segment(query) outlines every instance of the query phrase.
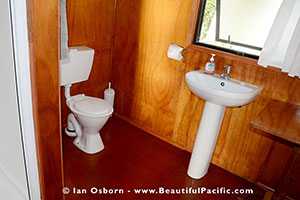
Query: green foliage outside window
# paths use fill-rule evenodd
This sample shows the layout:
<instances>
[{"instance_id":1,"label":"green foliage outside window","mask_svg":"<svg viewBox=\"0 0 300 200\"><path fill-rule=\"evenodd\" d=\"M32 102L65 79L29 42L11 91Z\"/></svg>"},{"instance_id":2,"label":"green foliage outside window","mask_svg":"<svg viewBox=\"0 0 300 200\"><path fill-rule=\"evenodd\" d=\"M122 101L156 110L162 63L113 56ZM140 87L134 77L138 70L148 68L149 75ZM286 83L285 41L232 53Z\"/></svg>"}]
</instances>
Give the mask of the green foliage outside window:
<instances>
[{"instance_id":1,"label":"green foliage outside window","mask_svg":"<svg viewBox=\"0 0 300 200\"><path fill-rule=\"evenodd\" d=\"M216 0L207 0L204 14L202 27L201 32L201 38L199 39L203 39L206 38L207 34L213 18L216 12Z\"/></svg>"}]
</instances>

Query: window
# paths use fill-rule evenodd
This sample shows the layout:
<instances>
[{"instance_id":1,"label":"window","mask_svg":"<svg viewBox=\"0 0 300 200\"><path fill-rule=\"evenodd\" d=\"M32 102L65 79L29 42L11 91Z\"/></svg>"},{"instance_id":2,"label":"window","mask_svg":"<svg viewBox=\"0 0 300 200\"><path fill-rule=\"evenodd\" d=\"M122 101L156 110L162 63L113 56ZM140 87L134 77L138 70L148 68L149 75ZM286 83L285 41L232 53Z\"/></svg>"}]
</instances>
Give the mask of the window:
<instances>
[{"instance_id":1,"label":"window","mask_svg":"<svg viewBox=\"0 0 300 200\"><path fill-rule=\"evenodd\" d=\"M197 30L195 39L195 43L201 45L234 53L246 56L257 58L260 54L260 53L276 15L283 0L208 0L201 0L201 7L199 15Z\"/></svg>"}]
</instances>

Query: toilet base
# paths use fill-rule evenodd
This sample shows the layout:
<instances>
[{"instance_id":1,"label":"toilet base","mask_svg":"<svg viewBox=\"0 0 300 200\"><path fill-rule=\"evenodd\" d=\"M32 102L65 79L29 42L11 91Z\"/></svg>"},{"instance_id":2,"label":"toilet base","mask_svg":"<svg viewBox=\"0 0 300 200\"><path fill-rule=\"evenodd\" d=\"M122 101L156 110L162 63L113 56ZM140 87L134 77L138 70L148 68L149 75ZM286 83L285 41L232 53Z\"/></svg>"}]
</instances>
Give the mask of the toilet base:
<instances>
[{"instance_id":1,"label":"toilet base","mask_svg":"<svg viewBox=\"0 0 300 200\"><path fill-rule=\"evenodd\" d=\"M85 133L80 136L76 137L74 141L73 142L74 145L82 151L88 154L94 154L99 152L103 150L104 149L104 145L99 132L95 132L97 133Z\"/></svg>"}]
</instances>

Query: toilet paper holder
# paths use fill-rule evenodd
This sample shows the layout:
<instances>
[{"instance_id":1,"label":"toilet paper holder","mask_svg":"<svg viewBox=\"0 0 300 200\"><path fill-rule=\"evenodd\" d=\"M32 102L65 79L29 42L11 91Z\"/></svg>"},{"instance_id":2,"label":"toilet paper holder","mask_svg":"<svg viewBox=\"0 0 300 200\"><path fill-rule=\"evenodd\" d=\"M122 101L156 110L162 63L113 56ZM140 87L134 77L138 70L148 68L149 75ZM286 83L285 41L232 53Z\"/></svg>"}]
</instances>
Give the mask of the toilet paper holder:
<instances>
[{"instance_id":1,"label":"toilet paper holder","mask_svg":"<svg viewBox=\"0 0 300 200\"><path fill-rule=\"evenodd\" d=\"M168 58L179 61L182 61L184 57L183 56L183 52L185 48L181 46L176 44L177 43L171 43L168 48L167 54Z\"/></svg>"}]
</instances>

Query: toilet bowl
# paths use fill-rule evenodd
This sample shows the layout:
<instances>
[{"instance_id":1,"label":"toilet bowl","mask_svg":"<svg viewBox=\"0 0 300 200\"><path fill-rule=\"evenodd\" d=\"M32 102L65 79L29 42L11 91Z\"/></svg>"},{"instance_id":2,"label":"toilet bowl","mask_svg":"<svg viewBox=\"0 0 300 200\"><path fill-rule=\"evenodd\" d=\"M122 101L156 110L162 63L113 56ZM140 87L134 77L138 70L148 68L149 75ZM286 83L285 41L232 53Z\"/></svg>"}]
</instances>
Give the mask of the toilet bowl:
<instances>
[{"instance_id":1,"label":"toilet bowl","mask_svg":"<svg viewBox=\"0 0 300 200\"><path fill-rule=\"evenodd\" d=\"M73 83L77 83L88 80L91 71L93 60L94 50L90 48L82 46L70 48L69 55L69 59L61 61L60 66L60 85L64 87L66 103L71 112L68 116L67 125L65 132L69 137L75 137L73 144L85 153L92 154L99 152L105 148L99 132L113 113L113 108L111 104L100 98L86 96L83 94L72 96L70 91Z\"/></svg>"},{"instance_id":2,"label":"toilet bowl","mask_svg":"<svg viewBox=\"0 0 300 200\"><path fill-rule=\"evenodd\" d=\"M103 150L104 149L104 145L99 132L106 123L111 116L113 112L113 108L109 103L102 99L93 97L86 96L81 94L69 98L66 103L69 108L72 112L68 117L68 126L66 130L67 135L76 137L73 142L74 145L86 153L90 154L94 154ZM69 133L73 133L72 135Z\"/></svg>"}]
</instances>

